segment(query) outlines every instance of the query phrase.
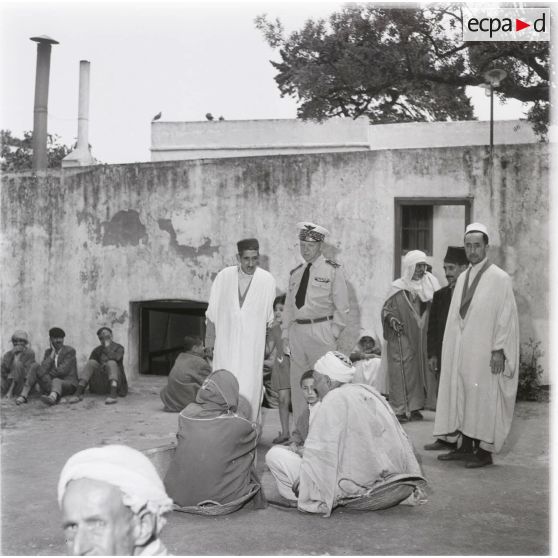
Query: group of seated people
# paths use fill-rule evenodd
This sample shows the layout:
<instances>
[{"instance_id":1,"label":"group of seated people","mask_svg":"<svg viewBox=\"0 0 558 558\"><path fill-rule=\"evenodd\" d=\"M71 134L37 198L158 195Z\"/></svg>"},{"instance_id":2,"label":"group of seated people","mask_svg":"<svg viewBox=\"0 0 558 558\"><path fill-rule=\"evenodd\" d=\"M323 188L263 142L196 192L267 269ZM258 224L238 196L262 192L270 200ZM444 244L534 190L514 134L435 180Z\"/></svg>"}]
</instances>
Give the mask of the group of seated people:
<instances>
[{"instance_id":1,"label":"group of seated people","mask_svg":"<svg viewBox=\"0 0 558 558\"><path fill-rule=\"evenodd\" d=\"M128 387L123 365L124 347L112 340L112 330L108 327L102 327L96 332L100 344L94 348L83 368L78 372L76 350L65 343L66 332L58 327L54 327L49 330L49 346L46 350L41 364L36 362L34 352L29 346L29 335L23 330L15 331L11 339L13 348L2 356L0 386L2 397L13 396L17 405L26 404L31 394L38 389L42 401L49 406L56 405L66 396L65 402L76 403L82 401L85 389L89 386L90 393L107 395L105 404L113 404L117 402L117 397L127 395Z\"/></svg>"},{"instance_id":2,"label":"group of seated people","mask_svg":"<svg viewBox=\"0 0 558 558\"><path fill-rule=\"evenodd\" d=\"M400 478L423 479L410 442L386 400L371 383L379 362L372 336L363 335L350 358L338 352L329 352L302 376L300 385L308 406L286 444L273 446L266 455L265 460L276 482L279 493L288 507L329 516L334 508L346 499L361 495L388 482L395 474ZM239 396L238 380L227 370L211 371L201 337L185 337L185 352L180 354L160 395L166 411L179 412L177 447L164 481L166 491L178 507L196 506L205 500L225 504L239 500L249 493L256 493L260 485L255 469L256 449L261 433L260 425L249 420L249 404ZM2 357L2 395L14 394L17 405L25 404L35 386L39 386L42 402L55 406L65 395L69 404L81 401L88 384L92 392L108 394L106 404L113 403L128 392L123 365L124 348L113 341L111 328L103 327L96 332L100 342L83 368L78 374L75 349L64 344L65 332L55 326L49 332L50 344L41 363L37 363L26 332L18 330L12 336L13 349Z\"/></svg>"},{"instance_id":3,"label":"group of seated people","mask_svg":"<svg viewBox=\"0 0 558 558\"><path fill-rule=\"evenodd\" d=\"M335 507L344 501L383 487L396 477L398 482L414 482L420 486L424 481L410 441L384 397L373 386L354 382L357 370L349 358L338 352L329 352L317 361L314 368L303 374L300 385L308 406L299 419L286 445L274 445L265 456L265 461L275 480L281 498L271 503L329 516ZM193 400L180 410L178 422L177 447L164 481L167 492L179 508L197 506L207 501L225 504L238 501L260 485L255 469L256 449L261 431L259 424L249 420L249 406L239 398L238 381L227 369L207 373ZM171 371L169 385L161 391L161 399L168 406L168 388L176 382ZM195 388L191 382L183 381L184 395L190 398ZM200 345L194 345L198 360L203 361ZM202 362L197 362L196 370L208 370ZM361 362L368 360L363 353Z\"/></svg>"}]
</instances>

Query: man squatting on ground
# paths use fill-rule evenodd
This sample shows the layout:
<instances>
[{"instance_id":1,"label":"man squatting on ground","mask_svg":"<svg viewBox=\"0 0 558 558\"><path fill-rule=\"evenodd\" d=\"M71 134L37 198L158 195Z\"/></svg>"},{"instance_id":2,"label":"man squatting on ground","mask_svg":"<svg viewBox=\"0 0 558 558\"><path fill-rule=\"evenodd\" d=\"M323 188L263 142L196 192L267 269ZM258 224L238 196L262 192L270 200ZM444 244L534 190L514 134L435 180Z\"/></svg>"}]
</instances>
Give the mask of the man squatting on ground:
<instances>
[{"instance_id":1,"label":"man squatting on ground","mask_svg":"<svg viewBox=\"0 0 558 558\"><path fill-rule=\"evenodd\" d=\"M264 360L266 329L273 323L273 303L276 293L276 283L272 275L259 267L259 244L256 238L240 240L237 244L237 265L228 267L220 271L212 284L208 307L206 312L207 324L206 345L211 349L214 337L213 371L224 369L229 371L238 379L241 399L247 400L251 409L251 420L258 422L263 393L263 383L262 366ZM245 406L241 400L238 407L241 411Z\"/></svg>"},{"instance_id":2,"label":"man squatting on ground","mask_svg":"<svg viewBox=\"0 0 558 558\"><path fill-rule=\"evenodd\" d=\"M127 395L128 387L123 365L124 347L113 341L111 328L101 327L96 333L101 344L93 350L87 362L79 374L79 381L75 395L69 399L69 403L76 403L82 400L85 389L89 384L91 392L96 393L108 394L104 404L117 404L117 396L123 397Z\"/></svg>"},{"instance_id":3,"label":"man squatting on ground","mask_svg":"<svg viewBox=\"0 0 558 558\"><path fill-rule=\"evenodd\" d=\"M25 380L31 369L39 366L35 359L35 353L29 346L29 338L27 333L22 330L16 330L12 336L11 341L13 346L12 350L8 351L2 356L1 367L1 396L4 397L11 393L11 395L16 396L20 395L24 385Z\"/></svg>"},{"instance_id":4,"label":"man squatting on ground","mask_svg":"<svg viewBox=\"0 0 558 558\"><path fill-rule=\"evenodd\" d=\"M284 345L291 353L290 378L293 418L295 423L306 407L300 384L301 375L307 370L311 369L316 361L327 352L337 348L337 339L345 327L349 310L348 291L344 275L339 264L330 259L326 259L322 254L323 241L328 233L327 229L309 222L303 222L296 224L299 231L300 252L307 265L301 264L291 271L289 281L282 321Z\"/></svg>"},{"instance_id":5,"label":"man squatting on ground","mask_svg":"<svg viewBox=\"0 0 558 558\"><path fill-rule=\"evenodd\" d=\"M58 502L62 512L62 518L67 547L70 555L102 555L106 556L127 555L161 556L169 554L159 537L166 520L163 515L172 509L172 501L168 496L155 468L148 458L137 450L121 445L108 445L78 452L68 459L61 472L58 484Z\"/></svg>"},{"instance_id":6,"label":"man squatting on ground","mask_svg":"<svg viewBox=\"0 0 558 558\"><path fill-rule=\"evenodd\" d=\"M351 384L355 370L350 361L345 355L331 351L316 361L313 374L316 390L321 402L312 418L302 457L288 448L281 446L273 446L266 455L266 462L276 481L280 493L284 498L297 501L298 509L307 512L324 514L327 518L342 497L362 495L376 483L392 474L407 474L421 477L421 471L408 438L385 399L373 387L360 384Z\"/></svg>"},{"instance_id":7,"label":"man squatting on ground","mask_svg":"<svg viewBox=\"0 0 558 558\"><path fill-rule=\"evenodd\" d=\"M77 373L76 351L72 347L64 345L65 333L61 328L54 327L49 330L49 340L50 346L45 352L43 361L39 367L32 367L28 374L22 391L15 401L17 405L27 403L30 392L37 383L43 393L41 400L48 405L54 405L59 402L60 398L65 395L72 394L75 390L78 382Z\"/></svg>"},{"instance_id":8,"label":"man squatting on ground","mask_svg":"<svg viewBox=\"0 0 558 558\"><path fill-rule=\"evenodd\" d=\"M474 223L466 227L464 242L465 249L470 265L466 272L459 275L451 302L443 341L440 383L434 429L434 437L461 435L462 440L460 448L439 456L440 460L464 460L467 468L476 468L492 464L492 453L500 451L511 427L519 376L519 330L517 310L510 276L487 259L488 231L484 224Z\"/></svg>"}]
</instances>

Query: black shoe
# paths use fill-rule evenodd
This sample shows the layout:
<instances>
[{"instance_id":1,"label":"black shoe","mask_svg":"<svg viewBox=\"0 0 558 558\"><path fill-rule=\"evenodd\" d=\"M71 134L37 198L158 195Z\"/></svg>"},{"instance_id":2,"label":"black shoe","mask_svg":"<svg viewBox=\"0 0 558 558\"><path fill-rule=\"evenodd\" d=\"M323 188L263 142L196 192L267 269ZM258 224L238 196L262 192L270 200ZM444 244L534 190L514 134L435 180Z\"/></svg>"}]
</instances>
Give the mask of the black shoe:
<instances>
[{"instance_id":1,"label":"black shoe","mask_svg":"<svg viewBox=\"0 0 558 558\"><path fill-rule=\"evenodd\" d=\"M468 461L465 466L467 468L478 468L493 464L491 453L485 450L479 449L476 454L473 455Z\"/></svg>"},{"instance_id":2,"label":"black shoe","mask_svg":"<svg viewBox=\"0 0 558 558\"><path fill-rule=\"evenodd\" d=\"M419 421L424 419L423 415L417 410L414 411L411 411L410 416L410 421Z\"/></svg>"},{"instance_id":3,"label":"black shoe","mask_svg":"<svg viewBox=\"0 0 558 558\"><path fill-rule=\"evenodd\" d=\"M472 452L464 451L460 449L455 449L445 454L439 455L436 459L443 461L449 461L458 460L467 461L471 459L474 455Z\"/></svg>"},{"instance_id":4,"label":"black shoe","mask_svg":"<svg viewBox=\"0 0 558 558\"><path fill-rule=\"evenodd\" d=\"M396 415L396 417L401 424L409 422L409 421L408 417L404 414L398 414L400 415Z\"/></svg>"},{"instance_id":5,"label":"black shoe","mask_svg":"<svg viewBox=\"0 0 558 558\"><path fill-rule=\"evenodd\" d=\"M451 449L456 449L458 445L454 442L448 442L443 440L437 439L434 443L428 444L424 446L424 450L431 451L437 451Z\"/></svg>"}]
</instances>

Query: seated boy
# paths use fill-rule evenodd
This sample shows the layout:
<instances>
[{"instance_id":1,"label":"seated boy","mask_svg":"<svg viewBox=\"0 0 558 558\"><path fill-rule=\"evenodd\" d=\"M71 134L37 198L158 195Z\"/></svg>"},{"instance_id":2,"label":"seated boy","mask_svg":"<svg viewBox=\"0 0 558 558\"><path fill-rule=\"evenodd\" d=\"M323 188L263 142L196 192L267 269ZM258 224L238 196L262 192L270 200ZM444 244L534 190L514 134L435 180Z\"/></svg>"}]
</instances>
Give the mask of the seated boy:
<instances>
[{"instance_id":1,"label":"seated boy","mask_svg":"<svg viewBox=\"0 0 558 558\"><path fill-rule=\"evenodd\" d=\"M296 461L295 465L299 465L299 456L302 457L304 450L304 443L307 437L310 425L317 409L320 404L319 398L314 386L313 370L308 370L302 375L300 383L304 397L308 405L297 421L296 427L291 436L288 446L275 445L266 453L265 460L267 465L276 480L279 492L285 499L292 499L292 492L290 488L280 481L283 471L292 469L285 463L290 463Z\"/></svg>"}]
</instances>

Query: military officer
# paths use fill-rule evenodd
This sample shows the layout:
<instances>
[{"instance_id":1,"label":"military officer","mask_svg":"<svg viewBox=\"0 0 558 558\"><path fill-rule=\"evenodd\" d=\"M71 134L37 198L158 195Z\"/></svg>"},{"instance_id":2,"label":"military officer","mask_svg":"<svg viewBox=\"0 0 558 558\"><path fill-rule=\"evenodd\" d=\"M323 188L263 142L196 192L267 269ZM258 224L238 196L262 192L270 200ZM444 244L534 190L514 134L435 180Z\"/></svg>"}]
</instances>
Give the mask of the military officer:
<instances>
[{"instance_id":1,"label":"military officer","mask_svg":"<svg viewBox=\"0 0 558 558\"><path fill-rule=\"evenodd\" d=\"M299 230L300 252L306 263L298 266L291 271L283 316L282 335L291 353L291 364L290 373L293 416L295 422L305 409L305 402L300 385L300 378L305 371L312 369L315 362L326 353L337 348L337 339L345 327L349 309L347 285L340 264L323 256L322 251L323 242L328 232L324 227L308 222L303 222L296 225Z\"/></svg>"}]
</instances>

